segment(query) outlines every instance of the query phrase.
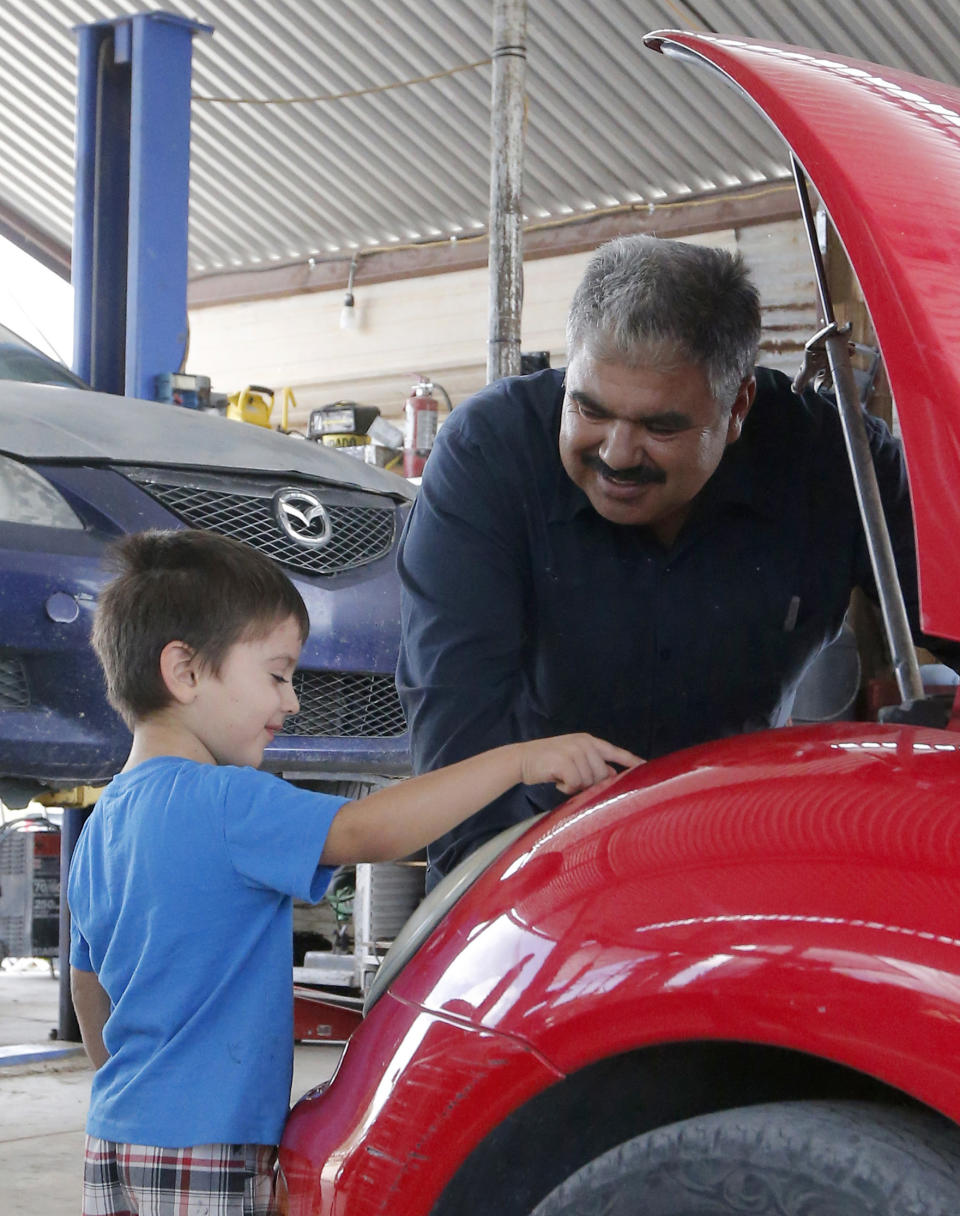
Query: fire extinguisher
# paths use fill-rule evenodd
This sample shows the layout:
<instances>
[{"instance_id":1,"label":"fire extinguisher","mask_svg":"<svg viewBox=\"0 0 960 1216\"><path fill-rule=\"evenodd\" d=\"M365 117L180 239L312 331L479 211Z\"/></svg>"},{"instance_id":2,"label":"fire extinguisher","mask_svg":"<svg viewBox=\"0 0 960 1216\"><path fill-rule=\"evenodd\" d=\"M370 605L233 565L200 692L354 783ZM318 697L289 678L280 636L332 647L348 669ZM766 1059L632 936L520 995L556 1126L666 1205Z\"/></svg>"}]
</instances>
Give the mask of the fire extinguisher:
<instances>
[{"instance_id":1,"label":"fire extinguisher","mask_svg":"<svg viewBox=\"0 0 960 1216\"><path fill-rule=\"evenodd\" d=\"M404 404L405 425L404 430L404 476L416 477L421 475L427 458L434 444L439 420L439 402L433 394L436 388L442 395L448 412L451 407L449 396L443 388L420 375Z\"/></svg>"}]
</instances>

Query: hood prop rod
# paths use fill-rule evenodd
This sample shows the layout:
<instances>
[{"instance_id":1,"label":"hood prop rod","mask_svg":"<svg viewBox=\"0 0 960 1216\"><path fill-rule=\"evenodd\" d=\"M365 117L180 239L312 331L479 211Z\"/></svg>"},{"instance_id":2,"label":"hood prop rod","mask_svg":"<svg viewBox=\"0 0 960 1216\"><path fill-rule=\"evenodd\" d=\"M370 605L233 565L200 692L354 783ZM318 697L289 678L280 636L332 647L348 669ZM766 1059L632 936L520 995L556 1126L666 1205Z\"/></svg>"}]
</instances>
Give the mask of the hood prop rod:
<instances>
[{"instance_id":1,"label":"hood prop rod","mask_svg":"<svg viewBox=\"0 0 960 1216\"><path fill-rule=\"evenodd\" d=\"M795 157L791 158L803 222L813 260L823 326L806 344L804 366L794 383L795 391L801 392L825 350L838 403L840 418L892 661L895 678L903 702L922 700L925 695L886 522L851 361L848 337L850 326L839 326L836 321L818 240L804 172Z\"/></svg>"}]
</instances>

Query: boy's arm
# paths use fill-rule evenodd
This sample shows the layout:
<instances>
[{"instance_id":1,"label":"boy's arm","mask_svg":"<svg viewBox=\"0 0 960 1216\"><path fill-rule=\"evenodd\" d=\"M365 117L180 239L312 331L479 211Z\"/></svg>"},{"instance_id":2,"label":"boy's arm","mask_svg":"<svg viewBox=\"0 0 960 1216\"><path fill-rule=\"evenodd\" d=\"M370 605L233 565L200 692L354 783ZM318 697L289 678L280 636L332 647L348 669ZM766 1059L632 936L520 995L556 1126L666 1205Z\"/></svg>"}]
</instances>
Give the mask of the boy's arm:
<instances>
[{"instance_id":1,"label":"boy's arm","mask_svg":"<svg viewBox=\"0 0 960 1216\"><path fill-rule=\"evenodd\" d=\"M611 763L627 767L643 762L633 754L586 734L574 734L502 746L458 763L404 781L341 807L332 821L320 860L325 866L391 860L419 850L517 784L554 783L564 794L571 794L615 774Z\"/></svg>"},{"instance_id":2,"label":"boy's arm","mask_svg":"<svg viewBox=\"0 0 960 1216\"><path fill-rule=\"evenodd\" d=\"M111 1010L110 1000L94 972L71 967L70 972L72 998L86 1053L96 1069L100 1068L110 1056L103 1045L102 1032Z\"/></svg>"}]
</instances>

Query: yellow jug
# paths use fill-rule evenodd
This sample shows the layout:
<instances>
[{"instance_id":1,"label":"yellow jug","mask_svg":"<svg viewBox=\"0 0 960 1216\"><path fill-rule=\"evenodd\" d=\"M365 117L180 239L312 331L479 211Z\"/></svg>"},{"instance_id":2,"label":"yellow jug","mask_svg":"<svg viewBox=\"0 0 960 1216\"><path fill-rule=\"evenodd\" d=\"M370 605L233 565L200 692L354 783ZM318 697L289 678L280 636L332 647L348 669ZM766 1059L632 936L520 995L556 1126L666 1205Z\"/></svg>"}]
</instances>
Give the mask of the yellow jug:
<instances>
[{"instance_id":1,"label":"yellow jug","mask_svg":"<svg viewBox=\"0 0 960 1216\"><path fill-rule=\"evenodd\" d=\"M263 386L251 385L239 392L229 396L226 417L232 420L245 422L264 427L269 427L274 395L273 390Z\"/></svg>"}]
</instances>

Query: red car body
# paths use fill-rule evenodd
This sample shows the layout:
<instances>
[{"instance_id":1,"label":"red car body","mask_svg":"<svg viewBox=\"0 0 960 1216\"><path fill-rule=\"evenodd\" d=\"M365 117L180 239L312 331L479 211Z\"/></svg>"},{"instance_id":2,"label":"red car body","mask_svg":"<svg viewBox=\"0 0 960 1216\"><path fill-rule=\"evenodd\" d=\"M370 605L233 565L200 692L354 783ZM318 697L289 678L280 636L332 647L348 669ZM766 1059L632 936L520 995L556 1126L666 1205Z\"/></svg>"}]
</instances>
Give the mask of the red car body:
<instances>
[{"instance_id":1,"label":"red car body","mask_svg":"<svg viewBox=\"0 0 960 1216\"><path fill-rule=\"evenodd\" d=\"M352 1036L333 1082L296 1105L280 1148L291 1216L459 1216L524 1214L581 1164L640 1133L709 1112L762 1103L828 1098L925 1107L960 1124L960 733L907 726L849 723L779 730L700 746L636 769L532 822L434 922ZM960 245L952 216L960 189L960 92L904 74L796 48L678 34L657 34L647 40L656 49L684 51L719 67L771 117L826 203L861 281L886 361L907 452L916 515L925 626L931 631L960 640L960 496L943 490L960 484ZM876 176L894 148L900 163L896 177Z\"/></svg>"}]
</instances>

